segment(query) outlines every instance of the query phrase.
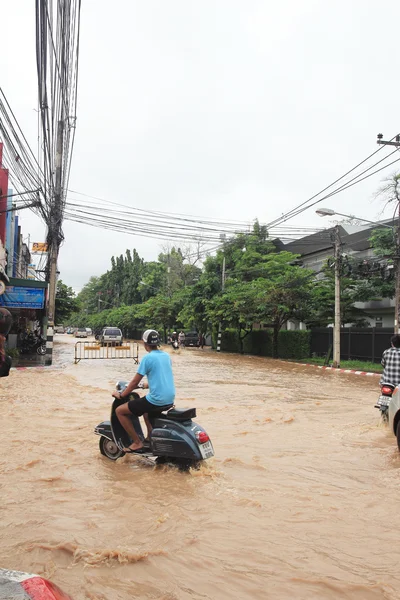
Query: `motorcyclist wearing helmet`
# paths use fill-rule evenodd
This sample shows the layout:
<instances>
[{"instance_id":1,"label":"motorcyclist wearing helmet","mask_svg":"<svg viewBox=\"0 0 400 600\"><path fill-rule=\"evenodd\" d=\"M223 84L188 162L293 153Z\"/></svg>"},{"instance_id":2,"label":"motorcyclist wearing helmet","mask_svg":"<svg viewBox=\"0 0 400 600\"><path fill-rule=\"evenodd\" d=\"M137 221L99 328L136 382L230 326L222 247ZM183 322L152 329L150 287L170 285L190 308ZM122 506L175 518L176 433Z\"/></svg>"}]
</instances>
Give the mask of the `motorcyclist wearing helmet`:
<instances>
[{"instance_id":1,"label":"motorcyclist wearing helmet","mask_svg":"<svg viewBox=\"0 0 400 600\"><path fill-rule=\"evenodd\" d=\"M0 308L0 377L4 377L8 376L11 367L12 361L10 356L6 355L5 348L5 343L6 337L10 330L12 323L12 318L11 314L8 310L4 308Z\"/></svg>"},{"instance_id":2,"label":"motorcyclist wearing helmet","mask_svg":"<svg viewBox=\"0 0 400 600\"><path fill-rule=\"evenodd\" d=\"M118 419L133 442L128 448L124 448L124 451L129 453L136 452L140 453L143 447L143 443L136 432L130 418L132 414L138 417L144 414L149 438L151 431L151 425L147 415L161 412L171 407L175 398L175 389L170 355L158 349L160 338L158 332L154 330L146 330L142 337L147 354L142 360L136 374L123 392L114 392L113 397L120 399L126 398L127 402L117 407L116 412ZM138 388L139 384L145 375L148 381L149 392L145 397L128 400L132 391Z\"/></svg>"}]
</instances>

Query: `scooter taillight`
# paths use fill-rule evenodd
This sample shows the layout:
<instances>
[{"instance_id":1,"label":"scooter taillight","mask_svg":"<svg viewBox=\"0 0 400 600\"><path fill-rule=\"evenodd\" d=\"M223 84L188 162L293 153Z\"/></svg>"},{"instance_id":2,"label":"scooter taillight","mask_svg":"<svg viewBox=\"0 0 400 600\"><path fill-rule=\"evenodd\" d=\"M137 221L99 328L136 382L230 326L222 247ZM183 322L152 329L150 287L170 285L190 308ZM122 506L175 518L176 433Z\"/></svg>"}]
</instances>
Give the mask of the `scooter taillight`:
<instances>
[{"instance_id":1,"label":"scooter taillight","mask_svg":"<svg viewBox=\"0 0 400 600\"><path fill-rule=\"evenodd\" d=\"M207 433L203 431L199 432L196 432L196 437L199 443L202 444L208 442L210 438L209 437Z\"/></svg>"},{"instance_id":2,"label":"scooter taillight","mask_svg":"<svg viewBox=\"0 0 400 600\"><path fill-rule=\"evenodd\" d=\"M388 396L392 396L393 392L393 388L390 386L383 385L381 389L381 393L384 395Z\"/></svg>"}]
</instances>

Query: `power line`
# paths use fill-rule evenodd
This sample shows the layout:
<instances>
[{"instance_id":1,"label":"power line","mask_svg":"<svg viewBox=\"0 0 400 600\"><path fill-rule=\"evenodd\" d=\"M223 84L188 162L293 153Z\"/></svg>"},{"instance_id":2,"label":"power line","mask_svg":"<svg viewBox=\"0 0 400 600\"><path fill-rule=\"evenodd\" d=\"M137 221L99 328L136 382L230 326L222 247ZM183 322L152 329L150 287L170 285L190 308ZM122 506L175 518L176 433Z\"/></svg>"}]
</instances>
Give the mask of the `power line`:
<instances>
[{"instance_id":1,"label":"power line","mask_svg":"<svg viewBox=\"0 0 400 600\"><path fill-rule=\"evenodd\" d=\"M340 177L335 180L330 184L303 202L280 217L267 224L270 227L290 219L318 203L348 188L348 182L346 182L336 190L313 203L308 204L313 200L342 180L382 150L382 146L379 148ZM390 153L388 156L367 168L361 174L365 173L372 169L384 160L391 156L394 153ZM389 166L394 163L385 166L371 174L372 175ZM355 180L359 175L358 175L349 181ZM364 177L361 181L368 177ZM396 137L395 135L392 139Z\"/></svg>"}]
</instances>

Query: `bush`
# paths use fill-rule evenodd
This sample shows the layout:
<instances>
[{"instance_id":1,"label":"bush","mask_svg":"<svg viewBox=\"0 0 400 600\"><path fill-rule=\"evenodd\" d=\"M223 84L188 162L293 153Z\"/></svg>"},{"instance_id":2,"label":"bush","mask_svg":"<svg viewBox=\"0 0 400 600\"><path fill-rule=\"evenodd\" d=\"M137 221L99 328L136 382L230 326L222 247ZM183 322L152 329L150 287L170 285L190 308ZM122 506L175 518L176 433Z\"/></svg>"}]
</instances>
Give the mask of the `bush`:
<instances>
[{"instance_id":1,"label":"bush","mask_svg":"<svg viewBox=\"0 0 400 600\"><path fill-rule=\"evenodd\" d=\"M226 330L222 333L221 348L222 351L240 353L240 347L238 333L235 329L230 329Z\"/></svg>"},{"instance_id":2,"label":"bush","mask_svg":"<svg viewBox=\"0 0 400 600\"><path fill-rule=\"evenodd\" d=\"M6 354L12 358L15 359L19 358L20 353L18 348L10 348L12 349L7 348L5 351Z\"/></svg>"},{"instance_id":3,"label":"bush","mask_svg":"<svg viewBox=\"0 0 400 600\"><path fill-rule=\"evenodd\" d=\"M286 359L301 359L310 357L310 331L292 330L280 330L278 337L278 357ZM273 334L272 330L254 330L243 339L243 350L245 354L270 357L273 357ZM240 348L238 332L233 329L229 329L222 332L221 351L240 353ZM217 332L213 332L213 338L214 348L216 348L217 336Z\"/></svg>"},{"instance_id":4,"label":"bush","mask_svg":"<svg viewBox=\"0 0 400 600\"><path fill-rule=\"evenodd\" d=\"M244 353L249 354L261 356L272 356L273 352L272 351L272 330L254 330L244 339L243 344Z\"/></svg>"},{"instance_id":5,"label":"bush","mask_svg":"<svg viewBox=\"0 0 400 600\"><path fill-rule=\"evenodd\" d=\"M279 358L301 359L309 357L311 352L310 341L311 332L302 330L283 330L279 332L278 341L278 354Z\"/></svg>"}]
</instances>

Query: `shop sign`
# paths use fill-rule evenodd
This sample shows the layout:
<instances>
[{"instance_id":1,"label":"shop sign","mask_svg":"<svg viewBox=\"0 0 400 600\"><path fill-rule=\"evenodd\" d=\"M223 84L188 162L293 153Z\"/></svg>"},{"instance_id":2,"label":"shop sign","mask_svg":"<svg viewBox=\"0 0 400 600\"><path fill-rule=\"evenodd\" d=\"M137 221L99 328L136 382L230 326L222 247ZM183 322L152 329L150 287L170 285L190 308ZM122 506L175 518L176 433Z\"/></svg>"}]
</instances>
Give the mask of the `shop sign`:
<instances>
[{"instance_id":1,"label":"shop sign","mask_svg":"<svg viewBox=\"0 0 400 600\"><path fill-rule=\"evenodd\" d=\"M17 308L40 309L44 307L45 297L45 288L34 288L18 286L7 286L3 295L0 295L0 306L3 306L7 308Z\"/></svg>"},{"instance_id":2,"label":"shop sign","mask_svg":"<svg viewBox=\"0 0 400 600\"><path fill-rule=\"evenodd\" d=\"M39 243L35 242L32 244L32 248L31 252L34 253L45 253L48 251L48 247L47 243Z\"/></svg>"}]
</instances>

